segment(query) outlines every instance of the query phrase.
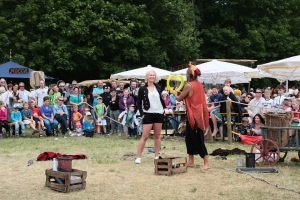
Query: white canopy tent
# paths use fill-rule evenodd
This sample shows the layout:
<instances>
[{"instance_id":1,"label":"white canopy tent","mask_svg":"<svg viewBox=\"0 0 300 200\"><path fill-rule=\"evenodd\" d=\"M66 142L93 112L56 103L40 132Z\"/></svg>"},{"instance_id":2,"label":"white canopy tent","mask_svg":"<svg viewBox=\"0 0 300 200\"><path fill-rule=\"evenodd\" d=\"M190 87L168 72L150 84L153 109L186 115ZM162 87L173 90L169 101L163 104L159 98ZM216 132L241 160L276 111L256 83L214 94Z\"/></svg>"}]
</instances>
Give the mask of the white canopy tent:
<instances>
[{"instance_id":1,"label":"white canopy tent","mask_svg":"<svg viewBox=\"0 0 300 200\"><path fill-rule=\"evenodd\" d=\"M212 61L197 65L195 66L200 69L201 73L201 75L198 81L215 84L220 83L224 83L225 79L230 78L233 84L240 83L247 83L252 80L244 74L246 73L244 72L252 72L256 70L254 69L240 65L230 63L226 62L222 62L217 60L212 60ZM170 73L172 74L176 74L185 75L187 70L187 68L178 71L172 72Z\"/></svg>"},{"instance_id":2,"label":"white canopy tent","mask_svg":"<svg viewBox=\"0 0 300 200\"><path fill-rule=\"evenodd\" d=\"M284 77L282 82L285 81L286 81L287 84L286 87L288 90L288 80L299 80L300 78L300 55L296 56L295 56L276 61L260 65L257 66L258 69L264 72L266 72L270 74L275 78L280 78Z\"/></svg>"},{"instance_id":3,"label":"white canopy tent","mask_svg":"<svg viewBox=\"0 0 300 200\"><path fill-rule=\"evenodd\" d=\"M262 71L256 68L254 72L249 72L245 73L247 77L252 78L272 78L276 79L281 83L289 79L288 75L281 75L275 76L265 71Z\"/></svg>"},{"instance_id":4,"label":"white canopy tent","mask_svg":"<svg viewBox=\"0 0 300 200\"><path fill-rule=\"evenodd\" d=\"M128 79L136 77L136 78L140 79L144 79L146 74L146 72L151 71L149 70L154 70L158 76L162 79L166 79L165 80L169 77L171 72L166 70L161 69L154 67L153 67L150 65L148 65L148 66L140 68L127 71L118 73L116 74L112 74L110 78L113 79Z\"/></svg>"}]
</instances>

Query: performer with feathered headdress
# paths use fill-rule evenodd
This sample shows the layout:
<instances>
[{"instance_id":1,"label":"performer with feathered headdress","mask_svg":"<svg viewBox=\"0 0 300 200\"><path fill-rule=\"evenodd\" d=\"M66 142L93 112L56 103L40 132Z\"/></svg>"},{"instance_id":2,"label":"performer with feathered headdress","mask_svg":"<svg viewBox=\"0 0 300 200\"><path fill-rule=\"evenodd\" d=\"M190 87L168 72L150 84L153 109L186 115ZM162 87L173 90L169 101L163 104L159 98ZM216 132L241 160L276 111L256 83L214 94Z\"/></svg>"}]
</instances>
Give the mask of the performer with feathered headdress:
<instances>
[{"instance_id":1,"label":"performer with feathered headdress","mask_svg":"<svg viewBox=\"0 0 300 200\"><path fill-rule=\"evenodd\" d=\"M187 152L189 156L189 160L187 164L188 167L195 167L194 160L194 155L199 154L204 161L204 165L202 169L206 170L210 168L208 160L208 153L206 147L204 143L204 131L208 128L209 124L209 114L206 103L204 88L202 84L197 81L197 77L201 75L200 70L191 63L193 62L189 62L188 69L186 74L187 82L183 89L183 91L179 94L174 94L177 101L182 101L180 100L185 99L187 115L186 132L186 142Z\"/></svg>"}]
</instances>

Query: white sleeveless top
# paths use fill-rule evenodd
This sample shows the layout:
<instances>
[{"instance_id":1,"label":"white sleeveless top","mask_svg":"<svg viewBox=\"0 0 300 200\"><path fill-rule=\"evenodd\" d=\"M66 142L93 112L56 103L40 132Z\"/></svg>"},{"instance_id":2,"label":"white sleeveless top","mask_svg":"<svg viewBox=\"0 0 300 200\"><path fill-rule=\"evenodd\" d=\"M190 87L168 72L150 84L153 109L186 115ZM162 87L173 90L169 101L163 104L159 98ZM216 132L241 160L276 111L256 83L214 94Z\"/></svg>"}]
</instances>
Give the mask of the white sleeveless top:
<instances>
[{"instance_id":1,"label":"white sleeveless top","mask_svg":"<svg viewBox=\"0 0 300 200\"><path fill-rule=\"evenodd\" d=\"M147 110L143 110L144 112L149 113L158 113L163 114L164 112L164 110L160 100L160 96L158 95L160 95L157 90L155 86L153 92L148 89L148 97L150 105L150 108Z\"/></svg>"}]
</instances>

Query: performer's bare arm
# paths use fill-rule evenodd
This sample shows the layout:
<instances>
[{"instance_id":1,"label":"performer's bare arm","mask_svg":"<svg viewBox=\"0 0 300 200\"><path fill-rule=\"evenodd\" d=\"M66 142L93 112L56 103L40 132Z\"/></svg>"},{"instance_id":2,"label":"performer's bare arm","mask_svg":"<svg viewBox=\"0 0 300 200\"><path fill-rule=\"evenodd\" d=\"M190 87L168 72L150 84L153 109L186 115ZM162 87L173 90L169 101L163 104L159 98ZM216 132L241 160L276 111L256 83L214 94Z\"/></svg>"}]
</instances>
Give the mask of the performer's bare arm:
<instances>
[{"instance_id":1,"label":"performer's bare arm","mask_svg":"<svg viewBox=\"0 0 300 200\"><path fill-rule=\"evenodd\" d=\"M192 88L191 84L188 83L186 84L185 85L182 92L178 92L174 93L174 95L177 101L181 101L187 96L191 96L193 92L193 88Z\"/></svg>"}]
</instances>

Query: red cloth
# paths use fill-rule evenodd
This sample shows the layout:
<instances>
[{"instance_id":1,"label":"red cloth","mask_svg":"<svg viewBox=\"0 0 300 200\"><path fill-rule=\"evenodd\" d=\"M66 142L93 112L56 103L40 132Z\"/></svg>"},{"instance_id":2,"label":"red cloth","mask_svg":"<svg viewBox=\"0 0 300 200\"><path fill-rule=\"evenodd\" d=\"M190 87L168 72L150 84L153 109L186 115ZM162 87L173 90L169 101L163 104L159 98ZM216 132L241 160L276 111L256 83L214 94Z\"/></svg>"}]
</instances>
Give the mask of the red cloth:
<instances>
[{"instance_id":1,"label":"red cloth","mask_svg":"<svg viewBox=\"0 0 300 200\"><path fill-rule=\"evenodd\" d=\"M252 144L259 140L263 140L263 137L261 136L252 136L244 135L240 135L241 140L243 143L244 144Z\"/></svg>"},{"instance_id":2,"label":"red cloth","mask_svg":"<svg viewBox=\"0 0 300 200\"><path fill-rule=\"evenodd\" d=\"M206 103L205 94L204 89L202 84L196 80L197 81L192 81L188 83L193 87L193 92L191 96L186 95L185 99L187 114L188 121L192 130L196 130L198 126L201 130L206 130L209 124L209 114Z\"/></svg>"},{"instance_id":3,"label":"red cloth","mask_svg":"<svg viewBox=\"0 0 300 200\"><path fill-rule=\"evenodd\" d=\"M37 158L37 161L41 161L52 160L53 158L62 157L68 157L74 159L88 159L86 158L88 157L83 154L71 155L58 153L50 152L43 152L45 153L41 153Z\"/></svg>"}]
</instances>

